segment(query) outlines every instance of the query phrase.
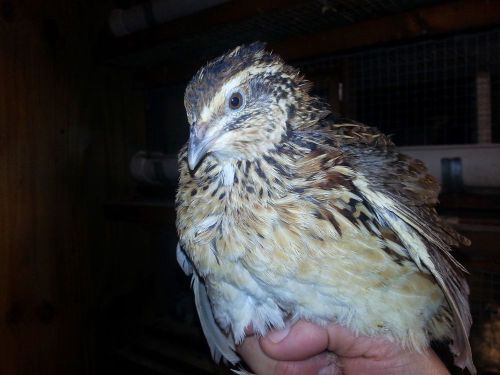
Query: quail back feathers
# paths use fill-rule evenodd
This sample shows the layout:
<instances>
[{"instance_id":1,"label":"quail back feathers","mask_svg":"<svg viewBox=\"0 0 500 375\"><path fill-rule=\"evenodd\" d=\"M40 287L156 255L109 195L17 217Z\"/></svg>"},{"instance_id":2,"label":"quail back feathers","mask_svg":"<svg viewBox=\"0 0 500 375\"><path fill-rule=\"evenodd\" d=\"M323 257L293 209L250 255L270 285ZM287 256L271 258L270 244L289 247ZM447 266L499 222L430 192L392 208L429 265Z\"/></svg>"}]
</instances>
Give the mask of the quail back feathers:
<instances>
[{"instance_id":1,"label":"quail back feathers","mask_svg":"<svg viewBox=\"0 0 500 375\"><path fill-rule=\"evenodd\" d=\"M203 329L216 361L223 357L233 363L238 361L234 346L245 338L245 328L251 324L256 333L263 335L272 327L282 328L287 320L305 319L320 324L338 322L360 335L383 336L413 350L423 349L432 340L449 341L457 365L475 374L468 337L471 324L465 270L450 254L451 248L469 242L440 219L435 212L439 186L421 162L397 152L391 140L374 128L336 117L324 102L310 94L311 84L277 56L265 50L261 43L239 47L210 62L193 77L185 92L185 105L190 126L190 140L179 153L180 179L176 202L179 243L177 251L178 260L185 272L192 275L196 303Z\"/></svg>"}]
</instances>

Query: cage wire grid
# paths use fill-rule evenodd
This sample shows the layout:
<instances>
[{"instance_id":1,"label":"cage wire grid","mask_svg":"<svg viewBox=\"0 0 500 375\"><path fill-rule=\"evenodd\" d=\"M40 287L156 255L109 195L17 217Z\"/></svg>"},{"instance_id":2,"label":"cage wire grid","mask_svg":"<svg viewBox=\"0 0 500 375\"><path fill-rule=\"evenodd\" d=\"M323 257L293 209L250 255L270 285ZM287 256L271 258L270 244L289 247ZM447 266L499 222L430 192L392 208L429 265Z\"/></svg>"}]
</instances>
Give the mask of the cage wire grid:
<instances>
[{"instance_id":1,"label":"cage wire grid","mask_svg":"<svg viewBox=\"0 0 500 375\"><path fill-rule=\"evenodd\" d=\"M495 307L500 307L500 272L489 271L475 267L470 269L469 270L470 274L468 279L471 290L471 296L470 300L471 304L471 311L477 323L482 322L490 318L490 314Z\"/></svg>"},{"instance_id":2,"label":"cage wire grid","mask_svg":"<svg viewBox=\"0 0 500 375\"><path fill-rule=\"evenodd\" d=\"M333 110L345 116L378 128L386 134L391 134L398 146L413 145L458 144L478 143L478 109L480 101L488 99L491 107L490 123L493 142L500 142L500 28L486 31L466 34L459 34L428 40L421 40L406 44L377 47L357 52L329 56L301 62L298 65L303 73L315 82L315 94L327 99L332 104ZM476 267L470 269L469 282L471 290L470 305L474 323L471 332L471 342L481 350L492 343L485 341L485 335L494 336L492 332L485 332L500 323L500 272ZM480 92L477 88L478 77L485 77L489 80L490 92ZM479 354L477 360L480 366L486 362Z\"/></svg>"},{"instance_id":3,"label":"cage wire grid","mask_svg":"<svg viewBox=\"0 0 500 375\"><path fill-rule=\"evenodd\" d=\"M314 33L367 20L400 13L427 6L442 3L442 0L309 0L290 4L268 12L259 12L253 16L232 23L213 25L208 27L202 31L166 41L152 48L131 54L121 63L125 65L136 66L151 66L169 63L181 64L187 60L209 60L243 43L249 43L259 40L263 42L272 43L280 41L290 37Z\"/></svg>"},{"instance_id":4,"label":"cage wire grid","mask_svg":"<svg viewBox=\"0 0 500 375\"><path fill-rule=\"evenodd\" d=\"M496 271L488 270L476 267L469 268L470 275L468 279L471 292L470 299L471 312L473 319L473 323L470 334L470 340L475 363L481 374L496 374L500 373L500 335L498 331L500 327L500 272Z\"/></svg>"},{"instance_id":5,"label":"cage wire grid","mask_svg":"<svg viewBox=\"0 0 500 375\"><path fill-rule=\"evenodd\" d=\"M344 108L332 108L346 116L378 128L386 134L391 134L397 145L468 144L478 142L478 103L486 94L491 107L490 123L493 142L500 142L500 91L500 29L470 34L459 34L442 38L416 42L408 44L375 48L350 54L336 55L313 60L300 62L299 66L306 76L313 76L317 94L328 99L332 104L343 100ZM486 76L490 87L489 92L480 92L476 89L479 76ZM342 83L342 95L337 88L331 88L332 82L336 84Z\"/></svg>"}]
</instances>

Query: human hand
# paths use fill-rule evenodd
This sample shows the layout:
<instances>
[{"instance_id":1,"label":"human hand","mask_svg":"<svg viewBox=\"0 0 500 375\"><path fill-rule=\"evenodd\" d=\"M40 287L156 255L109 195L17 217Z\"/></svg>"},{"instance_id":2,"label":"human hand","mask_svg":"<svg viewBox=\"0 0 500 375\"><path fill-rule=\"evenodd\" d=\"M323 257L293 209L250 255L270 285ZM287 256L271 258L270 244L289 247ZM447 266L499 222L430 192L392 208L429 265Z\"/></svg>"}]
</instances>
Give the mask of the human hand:
<instances>
[{"instance_id":1,"label":"human hand","mask_svg":"<svg viewBox=\"0 0 500 375\"><path fill-rule=\"evenodd\" d=\"M445 375L450 373L431 349L425 349L420 353L403 349L398 345L383 338L356 336L349 330L336 324L331 324L325 327L321 327L305 321L299 321L294 325L279 331L273 331L264 337L260 338L250 334L238 348L239 353L254 372L259 375L352 375L357 374L376 375L380 374L389 375L396 375L400 374L409 375Z\"/></svg>"}]
</instances>

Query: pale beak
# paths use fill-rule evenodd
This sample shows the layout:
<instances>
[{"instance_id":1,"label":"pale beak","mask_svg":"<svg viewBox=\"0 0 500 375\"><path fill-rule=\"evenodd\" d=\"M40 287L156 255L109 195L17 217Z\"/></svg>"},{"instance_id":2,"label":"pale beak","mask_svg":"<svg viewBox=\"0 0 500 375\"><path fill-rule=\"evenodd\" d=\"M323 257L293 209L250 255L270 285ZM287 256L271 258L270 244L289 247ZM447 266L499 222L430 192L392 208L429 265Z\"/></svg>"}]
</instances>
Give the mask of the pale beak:
<instances>
[{"instance_id":1,"label":"pale beak","mask_svg":"<svg viewBox=\"0 0 500 375\"><path fill-rule=\"evenodd\" d=\"M203 134L200 134L200 130L198 126L194 125L191 129L190 134L188 149L188 163L190 170L194 170L203 158L207 152L212 139L206 139Z\"/></svg>"}]
</instances>

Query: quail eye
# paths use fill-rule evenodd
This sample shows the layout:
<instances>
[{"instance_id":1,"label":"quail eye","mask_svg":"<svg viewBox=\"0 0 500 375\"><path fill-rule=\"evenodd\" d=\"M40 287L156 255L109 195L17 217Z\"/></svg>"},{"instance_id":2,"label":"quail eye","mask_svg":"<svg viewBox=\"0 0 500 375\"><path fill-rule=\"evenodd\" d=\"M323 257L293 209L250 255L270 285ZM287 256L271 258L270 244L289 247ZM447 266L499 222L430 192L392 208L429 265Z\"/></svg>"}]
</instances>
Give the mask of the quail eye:
<instances>
[{"instance_id":1,"label":"quail eye","mask_svg":"<svg viewBox=\"0 0 500 375\"><path fill-rule=\"evenodd\" d=\"M241 94L242 93L236 92L232 94L231 93L228 104L230 109L235 110L236 110L242 107L243 103L243 98Z\"/></svg>"}]
</instances>

